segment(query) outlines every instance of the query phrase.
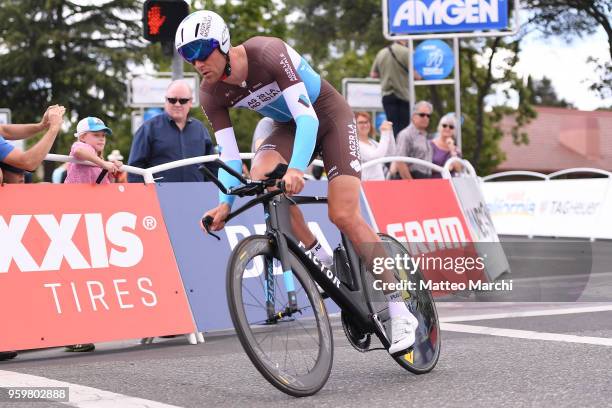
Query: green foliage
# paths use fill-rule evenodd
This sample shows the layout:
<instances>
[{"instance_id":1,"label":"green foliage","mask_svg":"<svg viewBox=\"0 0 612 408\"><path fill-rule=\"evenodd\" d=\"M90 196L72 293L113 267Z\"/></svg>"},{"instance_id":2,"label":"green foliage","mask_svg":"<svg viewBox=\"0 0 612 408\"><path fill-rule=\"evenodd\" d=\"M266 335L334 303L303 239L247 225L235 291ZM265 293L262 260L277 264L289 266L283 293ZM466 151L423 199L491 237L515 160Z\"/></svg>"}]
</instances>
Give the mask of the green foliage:
<instances>
[{"instance_id":1,"label":"green foliage","mask_svg":"<svg viewBox=\"0 0 612 408\"><path fill-rule=\"evenodd\" d=\"M570 108L574 106L565 100L558 97L550 79L545 76L540 80L533 80L529 75L527 87L531 90L530 104L537 105Z\"/></svg>"},{"instance_id":2,"label":"green foliage","mask_svg":"<svg viewBox=\"0 0 612 408\"><path fill-rule=\"evenodd\" d=\"M81 5L65 0L2 0L0 10L0 106L12 108L14 123L33 122L39 120L48 104L63 104L67 109L66 116L72 127L58 138L52 152L67 154L74 139L72 135L77 120L86 116L98 116L114 129L116 136L109 141L109 148L119 148L126 155L130 143L124 129L128 120L128 112L126 106L126 78L128 74L128 61L138 61L142 59L141 26L139 22L142 5L141 0L113 0L103 4ZM53 164L45 163L46 178L49 178Z\"/></svg>"},{"instance_id":3,"label":"green foliage","mask_svg":"<svg viewBox=\"0 0 612 408\"><path fill-rule=\"evenodd\" d=\"M612 22L610 16L612 16L612 0L525 0L524 4L530 13L530 26L534 27L547 36L559 36L565 40L570 41L595 33L598 28L603 29L608 38L608 43L610 59L601 61L591 57L587 61L592 67L598 79L589 83L589 88L604 98L612 97Z\"/></svg>"},{"instance_id":4,"label":"green foliage","mask_svg":"<svg viewBox=\"0 0 612 408\"><path fill-rule=\"evenodd\" d=\"M388 43L382 35L381 3L376 0L286 0L289 10L299 16L291 31L297 50L311 58L314 67L339 90L343 77L367 77L377 52ZM519 40L511 42L499 39L480 40L474 39L461 41L460 61L462 114L464 118L462 129L463 153L474 165L479 173L484 175L493 170L505 158L499 147L499 141L503 135L498 126L503 114L511 112L509 108L499 107L487 111L485 101L502 87L506 87L505 93L519 95L519 108L516 112L517 123L524 124L536 115L525 96L528 92L512 70L517 61ZM454 90L452 86L421 86L416 89L416 100L429 100L435 106L430 131L434 131L440 117L447 112L454 111ZM515 143L525 143L527 139L517 126L513 131Z\"/></svg>"}]
</instances>

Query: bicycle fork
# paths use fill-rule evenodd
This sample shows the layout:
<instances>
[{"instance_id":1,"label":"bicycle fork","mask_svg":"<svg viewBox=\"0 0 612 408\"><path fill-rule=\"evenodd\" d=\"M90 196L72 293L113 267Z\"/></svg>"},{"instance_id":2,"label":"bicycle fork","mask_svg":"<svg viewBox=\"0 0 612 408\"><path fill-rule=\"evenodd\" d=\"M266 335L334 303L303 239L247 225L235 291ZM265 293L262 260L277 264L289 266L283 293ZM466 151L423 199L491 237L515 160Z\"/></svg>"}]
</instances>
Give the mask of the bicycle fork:
<instances>
[{"instance_id":1,"label":"bicycle fork","mask_svg":"<svg viewBox=\"0 0 612 408\"><path fill-rule=\"evenodd\" d=\"M287 306L282 310L277 312L275 302L275 291L277 290L274 277L274 258L270 256L265 257L264 262L266 306L268 322L273 323L286 316L290 316L294 312L298 311L297 299L296 294L294 277L288 255L287 243L285 237L280 233L276 235L277 250L279 255L281 267L283 272L283 281L287 295Z\"/></svg>"}]
</instances>

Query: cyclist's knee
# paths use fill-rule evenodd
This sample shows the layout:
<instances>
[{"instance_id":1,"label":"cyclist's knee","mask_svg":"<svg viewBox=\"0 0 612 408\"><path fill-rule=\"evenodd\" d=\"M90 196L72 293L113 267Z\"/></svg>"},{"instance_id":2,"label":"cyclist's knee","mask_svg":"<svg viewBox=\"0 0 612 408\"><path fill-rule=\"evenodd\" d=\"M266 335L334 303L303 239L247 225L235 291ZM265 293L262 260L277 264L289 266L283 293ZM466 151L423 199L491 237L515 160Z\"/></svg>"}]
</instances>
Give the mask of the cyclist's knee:
<instances>
[{"instance_id":1,"label":"cyclist's knee","mask_svg":"<svg viewBox=\"0 0 612 408\"><path fill-rule=\"evenodd\" d=\"M332 209L330 207L329 216L330 220L342 231L345 231L351 228L361 217L358 211L352 208L348 207L337 207Z\"/></svg>"},{"instance_id":2,"label":"cyclist's knee","mask_svg":"<svg viewBox=\"0 0 612 408\"><path fill-rule=\"evenodd\" d=\"M260 180L265 179L267 174L274 170L279 163L286 163L282 157L278 152L274 151L259 151L253 160L251 169L250 173L253 180Z\"/></svg>"}]
</instances>

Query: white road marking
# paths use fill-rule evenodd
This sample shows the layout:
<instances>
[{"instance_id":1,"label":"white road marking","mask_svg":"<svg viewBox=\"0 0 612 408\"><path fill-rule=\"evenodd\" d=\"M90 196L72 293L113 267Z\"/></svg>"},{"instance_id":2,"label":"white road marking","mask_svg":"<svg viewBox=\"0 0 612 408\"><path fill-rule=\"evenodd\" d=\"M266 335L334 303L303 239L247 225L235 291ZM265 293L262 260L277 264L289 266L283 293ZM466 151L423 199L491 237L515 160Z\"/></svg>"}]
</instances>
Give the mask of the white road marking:
<instances>
[{"instance_id":1,"label":"white road marking","mask_svg":"<svg viewBox=\"0 0 612 408\"><path fill-rule=\"evenodd\" d=\"M610 276L612 276L612 272L595 272L591 273L575 274L564 275L550 276L534 277L526 278L522 278L512 279L516 283L522 283L538 281L552 281L577 279L592 278L600 278Z\"/></svg>"},{"instance_id":2,"label":"white road marking","mask_svg":"<svg viewBox=\"0 0 612 408\"><path fill-rule=\"evenodd\" d=\"M600 306L575 307L556 309L549 309L526 311L520 311L501 313L496 313L456 316L452 316L440 318L440 321L445 323L470 321L503 319L507 318L524 317L549 316L569 314L588 313L608 311L612 311L612 305L602 305Z\"/></svg>"},{"instance_id":3,"label":"white road marking","mask_svg":"<svg viewBox=\"0 0 612 408\"><path fill-rule=\"evenodd\" d=\"M179 407L154 401L128 396L94 388L32 375L0 370L0 382L3 388L10 387L69 387L69 402L60 402L63 404L83 408L179 408Z\"/></svg>"},{"instance_id":4,"label":"white road marking","mask_svg":"<svg viewBox=\"0 0 612 408\"><path fill-rule=\"evenodd\" d=\"M587 344L606 346L612 346L612 338L608 338L581 336L563 334L555 333L539 332L523 330L496 328L450 323L441 323L441 329L447 331L487 335L535 340L539 340L563 342Z\"/></svg>"}]
</instances>

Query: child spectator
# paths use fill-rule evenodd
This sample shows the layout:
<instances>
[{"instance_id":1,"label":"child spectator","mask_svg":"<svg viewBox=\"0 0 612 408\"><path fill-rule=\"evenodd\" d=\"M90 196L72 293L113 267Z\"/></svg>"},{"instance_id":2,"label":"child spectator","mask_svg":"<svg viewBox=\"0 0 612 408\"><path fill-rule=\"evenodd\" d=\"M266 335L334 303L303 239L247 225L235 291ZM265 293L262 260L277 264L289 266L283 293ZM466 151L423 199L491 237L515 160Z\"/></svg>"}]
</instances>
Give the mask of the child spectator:
<instances>
[{"instance_id":1,"label":"child spectator","mask_svg":"<svg viewBox=\"0 0 612 408\"><path fill-rule=\"evenodd\" d=\"M103 169L108 170L108 174L101 180L100 184L110 184L109 173L115 175L119 173L119 169L123 163L119 161L104 161L102 154L106 140L106 136L112 135L112 131L100 119L93 117L88 117L79 121L75 135L79 139L71 146L70 156L82 161L88 161L97 165L98 167L81 164L73 163L68 164L66 181L65 179L64 183L95 183Z\"/></svg>"}]
</instances>

